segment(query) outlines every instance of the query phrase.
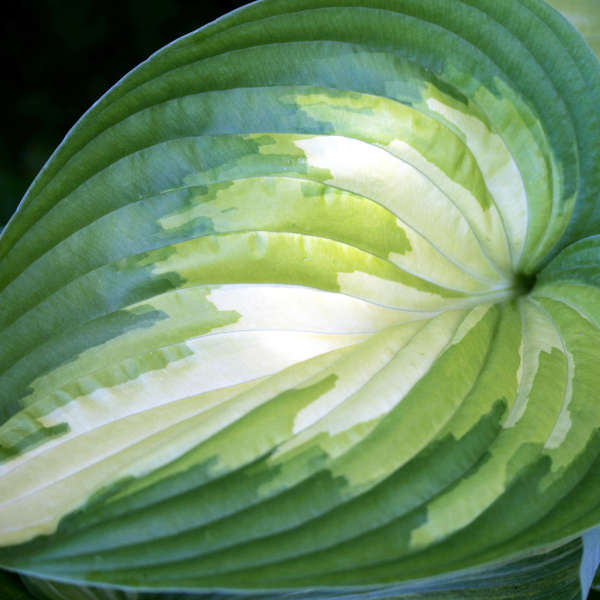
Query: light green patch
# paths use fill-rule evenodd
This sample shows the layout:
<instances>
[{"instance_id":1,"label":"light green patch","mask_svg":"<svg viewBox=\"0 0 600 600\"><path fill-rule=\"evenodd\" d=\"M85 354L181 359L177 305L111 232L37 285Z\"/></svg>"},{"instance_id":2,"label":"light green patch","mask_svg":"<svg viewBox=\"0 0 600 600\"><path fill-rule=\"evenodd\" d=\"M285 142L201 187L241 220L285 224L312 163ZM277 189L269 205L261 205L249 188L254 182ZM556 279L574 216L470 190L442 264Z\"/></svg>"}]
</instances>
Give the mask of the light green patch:
<instances>
[{"instance_id":1,"label":"light green patch","mask_svg":"<svg viewBox=\"0 0 600 600\"><path fill-rule=\"evenodd\" d=\"M118 261L99 268L74 280L50 296L31 311L22 316L3 332L7 342L2 344L2 353L11 358L7 369L0 377L0 383L11 399L1 407L6 418L21 409L19 399L32 391L30 386L32 381L74 360L76 356L125 332L147 328L166 316L143 306L134 311L127 311L127 306L173 289L181 284L181 280L176 273L166 273L159 277L153 277L151 268L147 266L126 271L123 266L127 261ZM168 247L155 251L162 256L168 256L172 251ZM72 306L79 306L78 310L74 313Z\"/></svg>"},{"instance_id":2,"label":"light green patch","mask_svg":"<svg viewBox=\"0 0 600 600\"><path fill-rule=\"evenodd\" d=\"M405 295L412 289L415 298L431 297L430 305L434 308L441 306L444 298L461 298L463 294L437 286L403 271L386 261L349 245L324 238L292 233L254 231L205 237L172 246L167 256L155 251L136 258L123 265L123 269L137 269L152 266L153 276L159 280L174 272L188 285L239 283L274 283L292 285L302 285L328 291L341 291L340 277L344 279L343 292L372 302L405 308L415 308L415 301L409 304L405 300ZM294 270L289 269L288 265L294 265ZM389 289L387 294L383 286Z\"/></svg>"},{"instance_id":3,"label":"light green patch","mask_svg":"<svg viewBox=\"0 0 600 600\"><path fill-rule=\"evenodd\" d=\"M550 228L555 215L554 203L558 203L558 196L561 183L561 175L546 135L536 115L520 101L515 105L514 91L502 80L496 79L494 83L499 92L495 94L484 87L480 87L474 97L474 101L495 117L496 127L494 131L503 138L502 158L508 150L514 165L511 172L504 171L509 188L505 190L500 186L496 202L503 213L507 229L514 232L514 264L516 270L531 271L557 241L563 232ZM525 212L521 204L516 212L510 204L510 193L518 192L519 203L526 197ZM564 218L557 228L567 226ZM525 240L522 236L523 224L526 228ZM493 182L500 182L499 173L497 180L494 176Z\"/></svg>"},{"instance_id":4,"label":"light green patch","mask_svg":"<svg viewBox=\"0 0 600 600\"><path fill-rule=\"evenodd\" d=\"M447 346L465 315L459 312L453 322L447 322L446 327L434 327L435 321L430 321L431 333L437 330L449 336L446 342L436 348L436 353L422 374L409 381L404 397L399 393L399 401L370 435L365 442L343 456L332 469L332 474L345 476L356 493L363 491L389 475L413 457L429 443L445 425L461 404L482 367L498 312L492 309L458 344ZM396 374L400 380L404 370L398 369ZM447 312L443 317L450 318ZM429 410L422 410L425 405Z\"/></svg>"},{"instance_id":5,"label":"light green patch","mask_svg":"<svg viewBox=\"0 0 600 600\"><path fill-rule=\"evenodd\" d=\"M521 430L513 436L505 429L489 447L489 459L481 464L479 468L459 482L428 505L426 522L411 533L411 547L416 550L425 548L468 526L500 497L509 490L511 484L524 468L535 463L552 428L562 405L567 375L567 367L564 355L553 347L540 355L538 368L529 396L530 407L518 426Z\"/></svg>"},{"instance_id":6,"label":"light green patch","mask_svg":"<svg viewBox=\"0 0 600 600\"><path fill-rule=\"evenodd\" d=\"M147 356L152 349L171 347L172 356L165 354L158 363L149 363L149 370L164 368L171 360L179 360L190 355L191 351L185 345L185 341L235 323L240 319L241 314L233 310L219 311L208 298L213 288L208 285L160 294L149 300L127 307L124 311L133 314L160 314L162 318L143 328L134 328L111 335L108 340L80 354L71 361L31 384L33 394L23 400L28 405L57 387L61 389L68 382L72 382L84 395L98 388L111 387L140 376L144 371L143 362L138 362L138 367L130 373L124 371L119 375L119 363L136 357L141 352ZM93 325L106 331L106 322L109 318L80 329L79 335L87 335ZM97 373L97 365L116 365L111 374L106 376ZM98 383L89 385L81 380L82 375L88 373L98 376ZM158 358L158 354L148 356L151 361Z\"/></svg>"},{"instance_id":7,"label":"light green patch","mask_svg":"<svg viewBox=\"0 0 600 600\"><path fill-rule=\"evenodd\" d=\"M226 184L240 179L263 176L283 175L320 181L327 179L330 175L326 170L309 169L303 153L291 141L306 136L295 133L250 134L230 134L198 137L187 141L188 149L186 145L186 139L177 141L189 153L199 154L193 164L194 169L181 178L185 187L200 187L222 183ZM206 154L212 157L208 164L202 159Z\"/></svg>"},{"instance_id":8,"label":"light green patch","mask_svg":"<svg viewBox=\"0 0 600 600\"><path fill-rule=\"evenodd\" d=\"M546 449L552 460L552 473L554 477L576 460L578 456L582 455L597 431L600 418L600 410L596 401L600 375L597 368L598 354L600 350L600 331L598 326L589 321L586 315L579 312L576 304L572 305L560 299L541 297L537 301L547 312L560 332L566 351L572 360L571 397L567 398L570 426L565 435L561 436L560 443Z\"/></svg>"},{"instance_id":9,"label":"light green patch","mask_svg":"<svg viewBox=\"0 0 600 600\"><path fill-rule=\"evenodd\" d=\"M0 443L9 455L15 456L14 448L21 448L20 453L48 439L53 439L57 433L55 424L45 433L44 416L73 401L99 390L112 388L141 377L145 373L165 369L170 363L190 356L193 352L182 342L236 322L241 316L234 311L220 311L206 298L212 289L206 287L186 290L186 293L174 292L157 296L150 303L143 302L90 322L80 328L75 335L70 332L62 336L64 348L54 339L55 354L50 358L55 362L63 356L70 356L69 360L32 381L29 386L29 393L20 400L26 410L17 413L0 428ZM81 346L85 351L76 353Z\"/></svg>"},{"instance_id":10,"label":"light green patch","mask_svg":"<svg viewBox=\"0 0 600 600\"><path fill-rule=\"evenodd\" d=\"M502 138L488 129L488 125L477 117L448 105L444 96L430 90L426 102L430 111L437 113L450 123L454 124L465 136L465 143L476 158L488 190L502 216L513 257L513 265L517 265L524 246L528 223L528 214L527 199L520 173Z\"/></svg>"},{"instance_id":11,"label":"light green patch","mask_svg":"<svg viewBox=\"0 0 600 600\"><path fill-rule=\"evenodd\" d=\"M427 177L412 166L394 156L382 148L352 138L333 136L318 136L296 142L305 152L309 165L330 170L333 177L325 183L349 190L377 202L395 214L406 227L413 230L413 236L407 233L414 253L419 253L416 237L420 237L440 254L438 261L446 265L450 263L475 279L479 279L491 287L495 283L503 284L503 277L485 254L467 220L451 201ZM431 268L429 260L414 265L413 272Z\"/></svg>"},{"instance_id":12,"label":"light green patch","mask_svg":"<svg viewBox=\"0 0 600 600\"><path fill-rule=\"evenodd\" d=\"M600 60L600 8L596 0L547 0L556 9L560 11L583 36L595 54Z\"/></svg>"},{"instance_id":13,"label":"light green patch","mask_svg":"<svg viewBox=\"0 0 600 600\"><path fill-rule=\"evenodd\" d=\"M597 327L600 327L600 288L594 287L578 282L565 282L559 281L555 283L545 282L535 288L533 295L534 298L541 297L546 297L561 301L580 313L583 317L587 319Z\"/></svg>"},{"instance_id":14,"label":"light green patch","mask_svg":"<svg viewBox=\"0 0 600 600\"><path fill-rule=\"evenodd\" d=\"M98 349L108 346L115 337L131 335L145 330L167 316L146 307L139 311L119 311L108 318L92 323L78 332L79 336L64 334L50 344L46 344L15 365L4 377L13 376L12 382L16 391L29 378L41 371L42 375L30 381L23 397L19 398L18 406L0 427L0 444L11 456L16 454L10 449L20 447L18 454L55 437L57 431L54 425L47 431L40 418L91 389L97 389L109 385L116 385L127 379L135 378L142 372L163 367L168 356L160 357L157 364L156 356L139 360L114 368L98 369ZM7 410L12 407L4 405ZM11 391L7 383L6 388Z\"/></svg>"},{"instance_id":15,"label":"light green patch","mask_svg":"<svg viewBox=\"0 0 600 600\"><path fill-rule=\"evenodd\" d=\"M567 349L564 337L554 321L550 315L546 313L551 321L554 325L561 341L561 349L567 360L567 377L563 405L557 419L555 426L545 444L545 448L552 450L558 448L565 440L572 426L570 404L573 398L573 380L575 367L573 354ZM559 467L553 460L553 470ZM530 302L536 302L531 297ZM535 304L539 307L541 305Z\"/></svg>"},{"instance_id":16,"label":"light green patch","mask_svg":"<svg viewBox=\"0 0 600 600\"><path fill-rule=\"evenodd\" d=\"M492 308L492 306L487 304L482 304L472 309L467 315L465 319L461 322L451 342L452 345L459 344L463 339L485 316Z\"/></svg>"},{"instance_id":17,"label":"light green patch","mask_svg":"<svg viewBox=\"0 0 600 600\"><path fill-rule=\"evenodd\" d=\"M506 418L517 396L519 382L518 373L520 367L521 325L521 317L517 307L517 303L513 301L500 304L501 317L493 337L486 363L471 391L459 409L453 416L446 426L444 431L456 438L460 439L467 434L495 403L502 402L505 411L502 417Z\"/></svg>"},{"instance_id":18,"label":"light green patch","mask_svg":"<svg viewBox=\"0 0 600 600\"><path fill-rule=\"evenodd\" d=\"M482 419L462 442L458 443L449 436L428 446L422 453L369 492L339 505L332 510L311 518L301 525L292 527L278 534L244 543L196 561L194 567L207 573L226 572L243 568L259 569L256 575L268 578L273 567L282 574L281 559L288 559L283 572L309 575L316 569L339 570L342 566L349 568L379 559L387 560L392 553L408 541L400 524L403 514L407 516L427 498L435 494L460 477L473 461L472 457L483 451L486 442L498 429L502 407L498 406ZM305 504L312 505L308 497Z\"/></svg>"},{"instance_id":19,"label":"light green patch","mask_svg":"<svg viewBox=\"0 0 600 600\"><path fill-rule=\"evenodd\" d=\"M28 417L22 411L5 423L0 431L0 464L10 460L40 445L69 433L69 427L67 423L62 423L48 427L44 427L37 421Z\"/></svg>"},{"instance_id":20,"label":"light green patch","mask_svg":"<svg viewBox=\"0 0 600 600\"><path fill-rule=\"evenodd\" d=\"M367 423L365 433L379 419L389 411L402 395L402 386L409 387L411 379L418 378L418 368L414 374L405 369L403 382L398 382L394 375L400 368L399 355L403 355L405 360L419 350L432 352L427 343L434 347L438 340L431 330L425 331L427 322L420 321L386 329L373 335L353 351L330 367L328 372L336 376L336 386L299 411L294 422L294 436L279 447L268 461L275 465L285 463L289 454L293 455L298 447L304 447L315 438L326 434L321 447L331 457L340 456L350 448L342 442L347 441L358 442L353 438L339 437L346 430L356 430L361 423Z\"/></svg>"},{"instance_id":21,"label":"light green patch","mask_svg":"<svg viewBox=\"0 0 600 600\"><path fill-rule=\"evenodd\" d=\"M210 471L202 475L202 480L215 478L241 465L248 463L273 449L268 440L256 439L254 445L256 452L249 452L250 448L226 443L228 437L222 433L233 427L240 430L240 434L250 429L243 423L256 422L252 412L271 400L298 386L299 382L315 377L330 365L345 355L350 350L345 348L294 365L262 382L249 392L241 394L223 408L218 408L204 426L206 432L204 444L200 431L198 435L199 446L171 463L146 475L133 483L109 501L119 506L119 500L137 496L142 504L152 499L152 493L169 496L173 493L164 486L161 490L161 485L166 481L183 477L187 471L210 460ZM260 429L265 435L269 435L268 429ZM335 375L326 381L335 382ZM237 421L249 417L236 425ZM311 397L309 393L305 398Z\"/></svg>"},{"instance_id":22,"label":"light green patch","mask_svg":"<svg viewBox=\"0 0 600 600\"><path fill-rule=\"evenodd\" d=\"M447 65L447 77L473 88L469 97L486 114L493 131L501 135L520 172L528 201L527 239L521 253L517 254L519 271L532 272L556 243L567 225L573 206L576 190L574 171L579 160L573 134L573 121L557 83L558 78L543 71L540 64L547 69L555 67L545 64L546 57L537 56L535 46L521 56L521 61L531 61L532 54L539 60L529 65L532 79L537 79L537 89L531 90L532 83L524 76L526 66L515 68L517 51L504 44L498 47L498 53L512 55L507 61L507 72L515 77L514 87L498 73L484 85L473 78L466 80L464 67L451 62ZM502 210L509 235L514 242L521 244L521 236L517 237L510 235L518 221L511 223L507 218L511 212L510 197L507 196ZM536 43L537 47L543 47L539 29L540 23L535 23ZM532 96L530 102L524 101L524 94ZM505 10L502 18L507 19ZM525 16L532 16L525 10Z\"/></svg>"},{"instance_id":23,"label":"light green patch","mask_svg":"<svg viewBox=\"0 0 600 600\"><path fill-rule=\"evenodd\" d=\"M404 230L400 227L395 216L377 204L355 194L308 180L272 176L258 178L254 177L230 182L225 188L220 184L208 186L206 192L193 197L187 210L163 217L159 222L163 228L179 227L182 223L205 219L211 223L214 232L221 233L253 230L298 233L341 241L385 258L391 253L403 254L411 249Z\"/></svg>"},{"instance_id":24,"label":"light green patch","mask_svg":"<svg viewBox=\"0 0 600 600\"><path fill-rule=\"evenodd\" d=\"M186 510L177 496L174 505L179 505L178 522L190 508L195 514L196 527L219 517L253 504L263 496L260 490L272 477L279 475L280 469L264 468L264 464L260 462L252 466L248 453L252 453L255 459L268 453L271 447L290 435L293 416L301 407L331 387L335 382L335 376L322 378L317 384L301 389L290 389L279 394L220 431L212 438L165 467L150 474L150 478L140 478L122 486L113 497L108 499L108 512L138 496L140 488L146 490L144 497L150 509L141 514L142 520L152 519L152 510L170 510L168 497L181 495L180 485L184 483L189 493L195 493L195 488L216 478L216 473L223 477L232 466L249 465L243 474L236 473L236 478L225 480L237 490L237 494L223 494L220 506L214 506L207 488L203 502L208 510L200 511L198 502L193 502ZM175 534L174 527L182 527L174 524L170 527L164 523L156 522L154 526L142 527L133 520L129 543L145 541L149 538ZM124 530L122 526L116 529L104 527L101 548L109 548L122 537ZM148 484L159 476L160 471L162 505L151 501L153 488ZM85 532L74 544L69 543L63 548L72 550L84 542L89 533ZM182 482L172 475L180 471L188 481ZM90 506L92 520L98 518L97 507ZM219 494L220 481L215 481L212 485L215 493ZM280 418L282 408L289 417L286 421ZM86 519L86 513L82 512L76 516L77 520ZM181 533L192 526L188 519ZM237 442L230 444L231 435ZM181 471L182 465L187 463L186 467ZM254 426L262 423L262 427Z\"/></svg>"},{"instance_id":25,"label":"light green patch","mask_svg":"<svg viewBox=\"0 0 600 600\"><path fill-rule=\"evenodd\" d=\"M351 113L354 121L358 122L361 117L372 117L381 112L379 104L387 101L385 99L348 92L341 92L337 90L325 90L317 92L302 94L295 94L283 99L284 103L295 105L312 118L332 125L332 130L337 131L333 126L332 119L328 117L340 110L346 113Z\"/></svg>"},{"instance_id":26,"label":"light green patch","mask_svg":"<svg viewBox=\"0 0 600 600\"><path fill-rule=\"evenodd\" d=\"M19 526L6 528L1 534L5 543L17 543L54 530L59 518L75 509L95 491L129 475L139 476L156 470L159 465L169 462L197 444L203 435L210 437L240 417L239 410L247 402L265 401L265 389L261 388L252 396L216 409L202 419L202 427L197 425L190 434L174 439L167 435L168 441L165 445L153 434L165 428L165 417L160 418L163 407L170 417L184 421L187 415L179 413L179 401L210 390L229 394L230 387L275 373L317 355L324 355L329 361L329 351L361 342L366 336L342 336L307 334L303 332L236 332L223 336L205 336L186 342L193 354L156 372L145 373L136 379L116 387L99 389L44 416L42 422L45 426L69 422L69 434L45 447L33 457L31 453L11 461L10 467L1 480L2 485L10 487L13 499L1 509L5 523L19 522ZM248 447L226 445L239 459L248 460ZM53 503L42 510L48 492L54 498ZM74 458L70 461L58 460L70 452ZM269 449L269 445L256 449L259 454ZM226 452L217 452L226 463ZM19 511L19 520L15 520L14 512Z\"/></svg>"},{"instance_id":27,"label":"light green patch","mask_svg":"<svg viewBox=\"0 0 600 600\"><path fill-rule=\"evenodd\" d=\"M283 491L290 490L297 484L318 472L327 470L334 460L361 442L368 436L381 420L381 417L368 421L363 421L350 424L343 430L334 432L324 431L322 427L310 432L310 435L305 435L294 438L293 444L284 444L283 448L267 459L266 464L277 472L277 476L272 480L262 485L259 492L262 497L267 498ZM337 478L333 479L339 482L339 492L336 498L336 503L345 501L353 495L349 489L347 481L342 477ZM315 507L313 507L311 516L315 515Z\"/></svg>"},{"instance_id":28,"label":"light green patch","mask_svg":"<svg viewBox=\"0 0 600 600\"><path fill-rule=\"evenodd\" d=\"M333 410L324 415L310 427L280 449L281 453L323 431L334 436L362 422L374 423L392 412L433 365L451 339L458 325L465 316L465 311L448 311L430 320L405 325L379 333L371 338L361 351L352 356L344 366L347 371L344 378L340 377L339 391L343 391L342 383L346 384L347 395L342 395L343 402L334 404ZM341 456L350 449L333 446L327 448L329 454L335 457ZM356 387L357 378L353 371L361 374L362 381L360 387ZM297 426L304 424L299 417ZM306 418L306 414L298 416ZM415 355L420 359L415 361ZM359 365L364 360L364 366Z\"/></svg>"},{"instance_id":29,"label":"light green patch","mask_svg":"<svg viewBox=\"0 0 600 600\"><path fill-rule=\"evenodd\" d=\"M320 90L315 92L296 93L286 101L298 105L310 118L330 124L336 134L361 140L387 148L399 158L419 169L446 192L457 205L475 229L479 241L490 250L503 269L508 268L508 247L498 214L484 215L491 208L491 199L473 155L457 136L438 121L414 109L382 97L331 90Z\"/></svg>"},{"instance_id":30,"label":"light green patch","mask_svg":"<svg viewBox=\"0 0 600 600\"><path fill-rule=\"evenodd\" d=\"M173 190L167 190L162 194L178 191L185 189L188 193L184 206L177 206L176 210L165 210L163 214L158 217L156 221L161 230L166 231L171 239L176 239L173 230L180 232L187 230L194 233L193 235L179 236L179 239L188 239L192 237L199 237L204 234L215 233L214 224L210 217L199 212L195 213L190 207L197 203L199 198L204 202L213 201L221 190L226 190L233 185L233 181L225 181L205 186L189 185L190 176L184 178L185 188L177 188Z\"/></svg>"},{"instance_id":31,"label":"light green patch","mask_svg":"<svg viewBox=\"0 0 600 600\"><path fill-rule=\"evenodd\" d=\"M398 138L383 148L406 161L428 177L454 204L467 220L484 251L503 273L509 273L511 269L510 250L502 219L486 188L477 163L464 143L456 135L448 144L439 144L435 141L449 131L440 124L436 123L438 131L429 132L430 147L438 149L446 157L450 156L454 158L451 175L446 174L440 167L444 164L438 155L432 158L436 163L426 159L408 144ZM476 191L481 195L475 196L473 190L474 186L483 188ZM488 199L485 203L481 201L481 197Z\"/></svg>"},{"instance_id":32,"label":"light green patch","mask_svg":"<svg viewBox=\"0 0 600 600\"><path fill-rule=\"evenodd\" d=\"M521 353L521 363L519 379L519 390L510 414L504 424L504 428L510 428L517 424L526 411L529 397L534 381L537 376L539 361L542 352L549 353L554 349L563 350L563 345L559 334L547 315L540 311L532 301L526 299L519 302L519 308L522 314L523 342Z\"/></svg>"},{"instance_id":33,"label":"light green patch","mask_svg":"<svg viewBox=\"0 0 600 600\"><path fill-rule=\"evenodd\" d=\"M7 458L14 458L44 443L53 441L57 434L64 435L71 431L67 422L50 424L45 423L44 417L66 405L101 389L115 387L129 381L135 380L143 374L164 369L170 362L180 360L192 354L187 346L183 345L164 351L160 350L142 354L88 373L78 379L68 381L53 391L46 391L42 394L33 394L25 399L27 406L4 423L0 429L0 440ZM13 449L20 449L16 453Z\"/></svg>"},{"instance_id":34,"label":"light green patch","mask_svg":"<svg viewBox=\"0 0 600 600\"><path fill-rule=\"evenodd\" d=\"M162 406L145 406L139 396L135 398L142 407L128 407L121 397L119 407L125 413L112 420L101 412L105 407L100 403L95 406L90 402L79 405L82 412L95 410L96 416L105 418L104 423L90 428L72 419L70 432L57 440L47 442L42 452L36 449L11 461L3 470L0 484L3 489L0 511L1 535L4 545L17 544L41 535L54 533L61 517L80 507L89 497L112 483L166 461L183 445L189 444L190 432L186 431L186 424L178 423L183 419L206 409L206 404L222 401L223 391L202 399L205 403L197 401L166 404ZM60 460L70 455L71 461ZM70 417L75 415L71 405ZM10 496L5 492L11 490Z\"/></svg>"}]
</instances>

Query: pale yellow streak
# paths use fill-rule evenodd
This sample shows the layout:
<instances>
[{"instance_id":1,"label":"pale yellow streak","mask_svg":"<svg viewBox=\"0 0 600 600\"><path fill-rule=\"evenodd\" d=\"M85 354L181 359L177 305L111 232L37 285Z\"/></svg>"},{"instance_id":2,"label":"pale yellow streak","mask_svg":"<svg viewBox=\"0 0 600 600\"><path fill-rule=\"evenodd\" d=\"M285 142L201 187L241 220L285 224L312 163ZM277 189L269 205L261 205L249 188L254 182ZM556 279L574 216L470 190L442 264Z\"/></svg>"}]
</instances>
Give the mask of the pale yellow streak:
<instances>
[{"instance_id":1,"label":"pale yellow streak","mask_svg":"<svg viewBox=\"0 0 600 600\"><path fill-rule=\"evenodd\" d=\"M319 421L368 383L370 379L374 376L390 362L398 351L409 342L412 337L425 326L426 322L421 321L387 330L361 346L359 351L350 354L342 364L336 365L330 369L331 373L337 376L335 387L322 395L315 401L304 408L298 413L294 422L294 435L306 429Z\"/></svg>"},{"instance_id":2,"label":"pale yellow streak","mask_svg":"<svg viewBox=\"0 0 600 600\"><path fill-rule=\"evenodd\" d=\"M563 348L561 339L553 325L545 314L530 301L526 299L518 301L522 319L523 327L522 366L519 386L517 395L511 411L504 424L503 428L510 428L517 424L525 413L529 397L539 366L539 357L541 352L549 353L555 348L562 352Z\"/></svg>"},{"instance_id":3,"label":"pale yellow streak","mask_svg":"<svg viewBox=\"0 0 600 600\"><path fill-rule=\"evenodd\" d=\"M405 160L427 175L453 202L470 223L483 247L498 266L508 273L511 269L510 254L502 220L496 206L493 204L484 209L478 199L468 190L452 179L434 163L427 160L409 144L401 140L393 140L389 145L383 146L393 154Z\"/></svg>"},{"instance_id":4,"label":"pale yellow streak","mask_svg":"<svg viewBox=\"0 0 600 600\"><path fill-rule=\"evenodd\" d=\"M309 166L328 170L333 175L327 182L372 199L389 209L403 221L426 238L445 256L475 277L488 281L498 281L501 277L485 256L467 221L453 203L421 173L411 165L399 159L382 148L355 139L336 136L316 136L312 138L296 140L295 144L304 151Z\"/></svg>"},{"instance_id":5,"label":"pale yellow streak","mask_svg":"<svg viewBox=\"0 0 600 600\"><path fill-rule=\"evenodd\" d=\"M445 104L434 98L427 98L427 105L431 110L438 113L451 123L457 126L465 135L467 144L477 161L487 186L502 214L513 251L513 261L515 265L523 248L527 232L528 209L526 192L519 170L503 140L499 135L492 133L482 121L471 115L466 114Z\"/></svg>"},{"instance_id":6,"label":"pale yellow streak","mask_svg":"<svg viewBox=\"0 0 600 600\"><path fill-rule=\"evenodd\" d=\"M385 358L395 350L392 359L381 363L381 368L362 386L336 406L319 420L311 419L311 415L303 415L306 425L314 421L309 427L281 446L278 454L282 455L320 434L326 433L331 441L337 435L345 432L358 425L372 421L386 414L400 403L413 386L424 376L449 342L459 323L465 316L464 311L448 311L423 324L415 324L408 333L413 333L412 337L401 339L407 343L397 350L399 340L388 339ZM325 438L318 443L335 458L338 449L334 440L330 445ZM325 395L306 409L322 411L329 400ZM337 473L349 478L355 478L360 476L353 473ZM357 480L352 479L352 483L361 483ZM394 340L393 346L388 345Z\"/></svg>"},{"instance_id":7,"label":"pale yellow streak","mask_svg":"<svg viewBox=\"0 0 600 600\"><path fill-rule=\"evenodd\" d=\"M307 287L262 284L258 285L234 285L222 285L212 290L207 298L219 311L235 311L241 315L237 321L218 330L244 330L263 328L335 333L350 333L373 332L402 322L406 322L423 317L422 313L412 313L379 306L361 299Z\"/></svg>"}]
</instances>

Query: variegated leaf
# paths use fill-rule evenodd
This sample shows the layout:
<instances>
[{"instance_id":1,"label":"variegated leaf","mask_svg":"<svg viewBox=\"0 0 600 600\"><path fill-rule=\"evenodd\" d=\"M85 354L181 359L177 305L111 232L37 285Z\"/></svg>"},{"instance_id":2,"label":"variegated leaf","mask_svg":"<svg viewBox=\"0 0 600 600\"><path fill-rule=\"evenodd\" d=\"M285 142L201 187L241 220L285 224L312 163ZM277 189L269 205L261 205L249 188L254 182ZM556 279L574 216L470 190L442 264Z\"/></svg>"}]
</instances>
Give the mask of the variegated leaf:
<instances>
[{"instance_id":1,"label":"variegated leaf","mask_svg":"<svg viewBox=\"0 0 600 600\"><path fill-rule=\"evenodd\" d=\"M592 558L579 536L600 524L600 168L600 65L573 27L542 0L262 0L170 44L121 80L83 116L38 175L0 239L0 566L25 574L32 593L52 598L127 597L138 592L292 594L305 598L370 593L377 597L521 597L528 589L544 598L571 598L591 583Z\"/></svg>"}]
</instances>

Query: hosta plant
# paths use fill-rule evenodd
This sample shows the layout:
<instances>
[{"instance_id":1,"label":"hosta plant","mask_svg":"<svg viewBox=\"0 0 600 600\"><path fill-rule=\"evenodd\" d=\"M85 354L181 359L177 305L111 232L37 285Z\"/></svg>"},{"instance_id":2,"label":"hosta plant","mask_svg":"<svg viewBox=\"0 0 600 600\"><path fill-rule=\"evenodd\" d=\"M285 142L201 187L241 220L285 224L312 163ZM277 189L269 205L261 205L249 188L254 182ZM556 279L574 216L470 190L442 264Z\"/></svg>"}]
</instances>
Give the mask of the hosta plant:
<instances>
[{"instance_id":1,"label":"hosta plant","mask_svg":"<svg viewBox=\"0 0 600 600\"><path fill-rule=\"evenodd\" d=\"M41 171L0 238L0 564L6 590L21 576L26 588L5 594L52 598L184 597L185 593L310 598L575 598L587 593L597 562L600 509L600 65L577 31L543 0L262 0L235 12L164 47L119 82L81 118Z\"/></svg>"}]
</instances>

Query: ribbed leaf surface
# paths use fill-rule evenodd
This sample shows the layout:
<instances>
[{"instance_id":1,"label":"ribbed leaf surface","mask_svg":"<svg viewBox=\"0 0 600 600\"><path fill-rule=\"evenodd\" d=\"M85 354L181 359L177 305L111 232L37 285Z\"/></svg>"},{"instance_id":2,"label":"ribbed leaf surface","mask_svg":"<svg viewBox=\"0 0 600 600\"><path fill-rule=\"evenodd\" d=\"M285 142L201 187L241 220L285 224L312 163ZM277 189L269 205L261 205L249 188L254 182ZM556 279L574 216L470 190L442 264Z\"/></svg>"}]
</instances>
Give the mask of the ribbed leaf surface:
<instances>
[{"instance_id":1,"label":"ribbed leaf surface","mask_svg":"<svg viewBox=\"0 0 600 600\"><path fill-rule=\"evenodd\" d=\"M49 598L110 597L71 585L98 584L125 588L119 597L145 591L265 594L282 590L314 598L372 590L377 597L517 597L574 598L579 591L580 533L600 524L600 110L600 65L573 27L542 0L263 0L231 14L165 47L119 82L84 115L39 174L0 239L0 566L27 574L30 589Z\"/></svg>"}]
</instances>

